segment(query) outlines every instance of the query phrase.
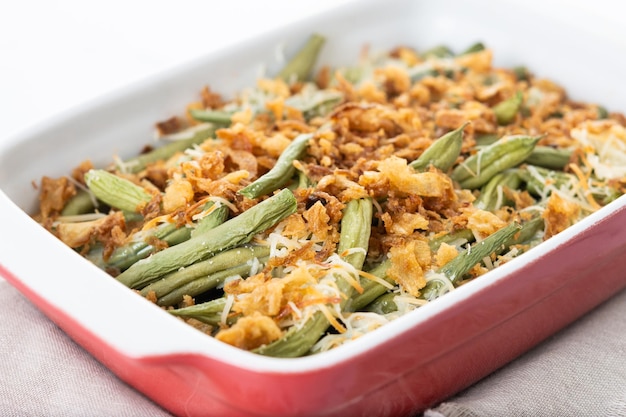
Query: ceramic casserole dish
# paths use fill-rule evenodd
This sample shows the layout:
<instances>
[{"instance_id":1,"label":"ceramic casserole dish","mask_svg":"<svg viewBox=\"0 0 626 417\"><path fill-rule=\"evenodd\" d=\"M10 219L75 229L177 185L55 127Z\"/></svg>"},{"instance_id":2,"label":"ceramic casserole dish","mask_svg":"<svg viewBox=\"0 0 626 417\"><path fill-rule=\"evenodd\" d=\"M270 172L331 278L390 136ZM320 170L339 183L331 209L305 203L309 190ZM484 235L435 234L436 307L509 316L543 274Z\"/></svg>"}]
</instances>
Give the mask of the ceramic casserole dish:
<instances>
[{"instance_id":1,"label":"ceramic casserole dish","mask_svg":"<svg viewBox=\"0 0 626 417\"><path fill-rule=\"evenodd\" d=\"M99 167L108 164L112 155L132 156L151 140L154 123L180 110L207 83L231 94L255 82L262 65L271 73L279 65L271 60L279 43L293 49L313 32L322 33L328 40L318 62L339 65L354 61L362 47L385 50L402 43L424 49L441 43L459 49L479 40L492 47L497 65L511 67L522 63L537 73L561 83L574 99L600 103L612 110L626 112L626 85L621 81L626 62L606 59L626 55L626 45L613 35L618 30L597 16L587 16L584 28L563 17L568 13L553 14L559 3L545 3L543 12L536 3L446 0L435 2L400 0L348 2L330 11L267 33L106 97L6 140L0 151L0 274L16 287L65 332L123 380L177 416L406 416L423 411L493 372L626 287L626 236L621 229L626 220L626 200L622 197L526 253L435 301L343 346L311 356L291 359L266 357L234 348L200 333L137 295L57 240L29 216L37 210L37 192L31 184L44 175L60 176L87 158ZM580 18L580 11L569 10L570 15Z\"/></svg>"}]
</instances>

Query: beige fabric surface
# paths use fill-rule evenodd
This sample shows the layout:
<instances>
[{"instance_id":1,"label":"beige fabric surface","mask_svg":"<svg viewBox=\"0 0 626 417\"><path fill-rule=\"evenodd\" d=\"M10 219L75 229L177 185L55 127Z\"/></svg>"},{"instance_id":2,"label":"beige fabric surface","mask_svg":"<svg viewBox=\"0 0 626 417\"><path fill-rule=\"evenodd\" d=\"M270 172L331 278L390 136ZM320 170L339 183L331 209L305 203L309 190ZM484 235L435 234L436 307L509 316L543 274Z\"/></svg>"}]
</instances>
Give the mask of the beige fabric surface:
<instances>
[{"instance_id":1,"label":"beige fabric surface","mask_svg":"<svg viewBox=\"0 0 626 417\"><path fill-rule=\"evenodd\" d=\"M533 417L626 416L626 290L598 308L592 313L504 368L452 399L425 413L425 417L488 417L492 416ZM109 416L122 417L141 416L162 417L171 415L121 381L68 337L5 281L0 278L0 304L2 308L0 324L0 417Z\"/></svg>"},{"instance_id":2,"label":"beige fabric surface","mask_svg":"<svg viewBox=\"0 0 626 417\"><path fill-rule=\"evenodd\" d=\"M73 341L6 281L0 277L0 417L11 417L163 417L171 415L120 380Z\"/></svg>"},{"instance_id":3,"label":"beige fabric surface","mask_svg":"<svg viewBox=\"0 0 626 417\"><path fill-rule=\"evenodd\" d=\"M451 399L425 413L425 417L584 417L588 416L603 417L626 416L626 291L622 291L592 312L500 370Z\"/></svg>"}]
</instances>

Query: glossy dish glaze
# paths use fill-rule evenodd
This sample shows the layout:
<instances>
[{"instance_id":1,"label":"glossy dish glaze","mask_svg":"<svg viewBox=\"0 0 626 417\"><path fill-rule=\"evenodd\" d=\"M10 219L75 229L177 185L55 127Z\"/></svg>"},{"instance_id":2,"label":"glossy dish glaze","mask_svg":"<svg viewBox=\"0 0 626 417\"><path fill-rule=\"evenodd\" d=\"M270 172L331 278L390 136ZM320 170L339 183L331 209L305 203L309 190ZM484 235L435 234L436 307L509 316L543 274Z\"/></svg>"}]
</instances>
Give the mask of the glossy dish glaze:
<instances>
[{"instance_id":1,"label":"glossy dish glaze","mask_svg":"<svg viewBox=\"0 0 626 417\"><path fill-rule=\"evenodd\" d=\"M459 2L367 1L347 5L265 35L110 96L12 138L0 153L0 273L86 350L125 381L176 415L203 416L408 416L446 398L497 369L573 321L626 286L626 279L618 272L626 268L626 238L618 227L626 221L626 201L623 197L531 251L451 293L351 343L325 353L298 359L273 359L238 350L201 334L139 297L63 245L30 218L37 199L30 182L44 175L60 175L88 157L97 165L107 163L111 154L132 155L150 140L153 123L188 102L201 85L210 83L232 92L253 82L261 65L272 66L268 60L277 44L306 38L314 30L326 35L329 44L320 58L321 62L345 63L354 60L363 44L379 50L405 42L420 47L443 43L461 47L479 39L494 49L504 67L524 63L535 72L561 82L576 99L601 102L611 109L626 111L626 88L620 84L620 68L604 68L599 59L604 54L624 54L626 46L589 28L603 28L603 22L589 17L586 31L578 30L569 21L536 12L518 2ZM553 47L565 52L557 56L543 48L548 33L566 29L570 36L555 40ZM510 30L519 19L535 22L533 33ZM566 52L590 47L584 61ZM606 76L589 80L584 74L603 70ZM590 46L603 44L602 52ZM35 263L31 253L39 254Z\"/></svg>"}]
</instances>

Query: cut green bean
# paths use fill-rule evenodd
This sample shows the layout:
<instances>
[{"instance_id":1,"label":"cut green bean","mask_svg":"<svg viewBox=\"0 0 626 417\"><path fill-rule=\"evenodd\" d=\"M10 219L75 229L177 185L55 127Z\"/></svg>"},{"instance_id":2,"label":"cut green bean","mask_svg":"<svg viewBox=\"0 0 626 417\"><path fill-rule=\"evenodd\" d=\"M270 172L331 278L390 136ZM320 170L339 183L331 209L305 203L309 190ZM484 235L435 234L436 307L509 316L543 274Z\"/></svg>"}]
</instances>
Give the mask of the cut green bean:
<instances>
[{"instance_id":1,"label":"cut green bean","mask_svg":"<svg viewBox=\"0 0 626 417\"><path fill-rule=\"evenodd\" d=\"M306 81L309 77L315 65L318 56L325 42L325 38L318 34L314 34L309 37L306 43L298 52L283 68L278 74L278 77L288 82L294 81Z\"/></svg>"},{"instance_id":2,"label":"cut green bean","mask_svg":"<svg viewBox=\"0 0 626 417\"><path fill-rule=\"evenodd\" d=\"M376 281L365 278L362 278L360 282L363 289L363 292L354 296L350 301L349 309L353 311L360 311L377 298L387 292L388 288ZM392 285L395 285L395 281L386 276L387 271L391 266L391 261L385 260L369 271L369 273L387 282Z\"/></svg>"},{"instance_id":3,"label":"cut green bean","mask_svg":"<svg viewBox=\"0 0 626 417\"><path fill-rule=\"evenodd\" d=\"M185 150L195 145L200 144L214 135L216 128L213 124L206 123L201 125L193 127L187 131L176 134L177 139L172 141L149 152L127 160L122 163L121 169L126 172L133 173L137 173L143 170L150 164L161 160L165 160L177 153Z\"/></svg>"},{"instance_id":4,"label":"cut green bean","mask_svg":"<svg viewBox=\"0 0 626 417\"><path fill-rule=\"evenodd\" d=\"M383 315L397 311L397 306L394 300L396 293L385 293L377 298L371 303L366 306L365 311L372 312Z\"/></svg>"},{"instance_id":5,"label":"cut green bean","mask_svg":"<svg viewBox=\"0 0 626 417\"><path fill-rule=\"evenodd\" d=\"M211 212L204 217L198 221L196 226L191 232L191 237L196 237L194 236L200 235L216 227L226 221L228 217L229 213L229 208L225 205L220 205L214 208ZM204 209L209 209L217 203L210 202L205 205Z\"/></svg>"},{"instance_id":6,"label":"cut green bean","mask_svg":"<svg viewBox=\"0 0 626 417\"><path fill-rule=\"evenodd\" d=\"M195 228L184 226L178 226L172 223L161 226L142 233L140 238L123 246L117 247L106 261L96 263L102 263L102 268L112 268L123 271L139 260L146 258L156 252L155 246L148 243L148 237L153 237L164 242L170 247L182 243L195 235L209 230L224 222L228 214L228 208L225 206L220 206L212 211L210 214L198 221ZM207 207L215 203L209 202Z\"/></svg>"},{"instance_id":7,"label":"cut green bean","mask_svg":"<svg viewBox=\"0 0 626 417\"><path fill-rule=\"evenodd\" d=\"M293 95L287 98L284 103L286 106L294 108L301 111L306 121L314 117L327 115L333 109L345 98L342 92L331 90L322 90L316 89L312 91L312 87L309 85L298 94Z\"/></svg>"},{"instance_id":8,"label":"cut green bean","mask_svg":"<svg viewBox=\"0 0 626 417\"><path fill-rule=\"evenodd\" d=\"M559 190L564 188L570 190L576 190L580 180L573 174L557 170L553 170L533 165L527 165L521 172L522 177L526 183L526 188L529 193L537 197L543 198L549 195L553 189ZM604 205L613 201L621 195L619 191L612 187L608 186L594 187L591 194L597 203Z\"/></svg>"},{"instance_id":9,"label":"cut green bean","mask_svg":"<svg viewBox=\"0 0 626 417\"><path fill-rule=\"evenodd\" d=\"M530 78L530 73L527 67L523 66L517 66L513 68L513 72L515 76L518 81L528 81Z\"/></svg>"},{"instance_id":10,"label":"cut green bean","mask_svg":"<svg viewBox=\"0 0 626 417\"><path fill-rule=\"evenodd\" d=\"M373 211L373 202L369 199L353 200L347 203L341 223L340 241L337 249L340 255L351 249L362 249L353 252L344 257L346 261L356 268L361 269L368 248ZM306 354L327 330L330 324L328 320L321 311L317 311L300 328L292 327L279 339L269 344L261 346L253 351L259 354L277 357L298 357ZM353 290L350 284L344 278L337 278L337 285L342 293L348 295L348 299L342 299L340 305L344 306L348 301Z\"/></svg>"},{"instance_id":11,"label":"cut green bean","mask_svg":"<svg viewBox=\"0 0 626 417\"><path fill-rule=\"evenodd\" d=\"M303 189L310 188L313 184L313 183L306 174L305 172L299 171L298 172L298 182L296 188L300 188Z\"/></svg>"},{"instance_id":12,"label":"cut green bean","mask_svg":"<svg viewBox=\"0 0 626 417\"><path fill-rule=\"evenodd\" d=\"M172 272L143 288L140 293L144 296L147 296L149 292L153 292L159 301L157 303L160 305L172 305L179 301L184 294L194 296L200 293L181 293L180 298L176 295L176 300L171 299L175 296L165 297L177 291L181 288L197 280L209 277L215 283L206 287L206 290L213 288L221 283L226 276L214 276L216 274L234 267L244 266L248 266L248 273L255 259L268 258L270 249L266 246L250 245L246 245L221 252L207 259Z\"/></svg>"},{"instance_id":13,"label":"cut green bean","mask_svg":"<svg viewBox=\"0 0 626 417\"><path fill-rule=\"evenodd\" d=\"M125 179L104 170L100 170L92 169L85 174L85 181L87 186L97 199L112 207L129 212L140 212L143 207L152 200L152 195L143 188Z\"/></svg>"},{"instance_id":14,"label":"cut green bean","mask_svg":"<svg viewBox=\"0 0 626 417\"><path fill-rule=\"evenodd\" d=\"M612 187L604 186L602 187L597 187L593 189L592 195L596 202L597 202L601 205L605 205L610 203L620 197L622 193L614 188Z\"/></svg>"},{"instance_id":15,"label":"cut green bean","mask_svg":"<svg viewBox=\"0 0 626 417\"><path fill-rule=\"evenodd\" d=\"M414 83L419 81L426 77L435 77L439 75L439 70L435 69L427 62L426 63L414 66L415 67L410 68L408 72L411 82Z\"/></svg>"},{"instance_id":16,"label":"cut green bean","mask_svg":"<svg viewBox=\"0 0 626 417\"><path fill-rule=\"evenodd\" d=\"M190 109L189 112L192 118L199 121L208 122L227 126L231 124L232 120L232 114L229 112L216 110L200 109Z\"/></svg>"},{"instance_id":17,"label":"cut green bean","mask_svg":"<svg viewBox=\"0 0 626 417\"><path fill-rule=\"evenodd\" d=\"M455 258L439 269L435 272L442 274L444 278L439 279L435 277L427 282L426 286L420 290L421 293L420 298L428 300L433 300L440 294L443 289L448 289L450 284L455 285L459 280L484 258L494 253L500 253L501 249L517 242L513 240L516 235L522 228L519 224L513 223L494 233L483 240L460 252ZM373 295L380 297L384 297L388 290L380 284L373 281L368 290L368 298L358 299L354 306L360 309L365 307L378 298ZM380 301L385 303L385 308L387 313L392 312L394 303L388 301L388 296ZM449 283L445 283L444 280L449 280ZM536 229L532 230L536 233Z\"/></svg>"},{"instance_id":18,"label":"cut green bean","mask_svg":"<svg viewBox=\"0 0 626 417\"><path fill-rule=\"evenodd\" d=\"M170 292L161 296L157 300L157 304L163 306L172 306L181 302L185 296L195 297L215 288L224 283L227 278L234 277L245 277L249 276L253 267L251 263L245 263L202 277L198 278L176 288ZM261 266L268 261L268 257L258 259Z\"/></svg>"},{"instance_id":19,"label":"cut green bean","mask_svg":"<svg viewBox=\"0 0 626 417\"><path fill-rule=\"evenodd\" d=\"M496 134L491 133L488 133L484 134L476 135L475 140L477 148L478 147L482 147L490 145L497 141L500 137Z\"/></svg>"},{"instance_id":20,"label":"cut green bean","mask_svg":"<svg viewBox=\"0 0 626 417\"><path fill-rule=\"evenodd\" d=\"M450 58L455 56L454 52L448 47L444 45L440 45L432 48L426 51L422 54L424 58Z\"/></svg>"},{"instance_id":21,"label":"cut green bean","mask_svg":"<svg viewBox=\"0 0 626 417\"><path fill-rule=\"evenodd\" d=\"M484 44L481 42L477 42L473 44L460 54L461 55L465 55L474 53L482 51L486 49Z\"/></svg>"},{"instance_id":22,"label":"cut green bean","mask_svg":"<svg viewBox=\"0 0 626 417\"><path fill-rule=\"evenodd\" d=\"M95 197L89 192L80 188L75 195L66 203L61 213L62 216L70 216L83 214L90 213L94 212L95 208Z\"/></svg>"},{"instance_id":23,"label":"cut green bean","mask_svg":"<svg viewBox=\"0 0 626 417\"><path fill-rule=\"evenodd\" d=\"M483 240L462 251L452 260L436 271L442 274L454 284L464 275L468 272L485 257L495 253L499 252L501 248L508 244L512 244L511 240L515 234L521 230L521 226L516 223L513 223L494 233ZM363 285L364 291L353 299L352 306L356 311L363 309L378 298L385 295L388 291L386 287L375 281L369 281ZM422 298L431 299L431 293L439 293L439 291L444 284L435 279L428 282L425 288L421 290ZM390 261L386 260L370 272L376 276L385 280L390 283L394 284L396 283L386 276L386 271L391 265ZM391 307L391 303L387 303L387 308Z\"/></svg>"},{"instance_id":24,"label":"cut green bean","mask_svg":"<svg viewBox=\"0 0 626 417\"><path fill-rule=\"evenodd\" d=\"M536 137L518 135L514 136L507 136L486 147L482 148L475 154L470 156L466 160L455 167L450 176L454 181L458 182L461 187L467 189L473 189L478 188L485 184L494 176L498 173L518 165L525 161L532 152L536 144L541 137Z\"/></svg>"},{"instance_id":25,"label":"cut green bean","mask_svg":"<svg viewBox=\"0 0 626 417\"><path fill-rule=\"evenodd\" d=\"M297 202L292 192L284 188L282 191L259 203L235 217L204 233L193 237L187 241L159 252L146 259L138 261L117 277L120 282L131 288L141 288L168 273L207 258L221 251L249 242L255 235L264 231L295 212L297 208Z\"/></svg>"},{"instance_id":26,"label":"cut green bean","mask_svg":"<svg viewBox=\"0 0 626 417\"><path fill-rule=\"evenodd\" d=\"M515 118L522 104L523 100L523 96L521 92L517 92L514 96L497 104L492 109L496 117L497 121L499 125L507 125L511 123Z\"/></svg>"},{"instance_id":27,"label":"cut green bean","mask_svg":"<svg viewBox=\"0 0 626 417\"><path fill-rule=\"evenodd\" d=\"M568 149L559 149L547 146L536 146L532 153L528 157L525 162L529 164L555 170L563 170L568 164L572 155L572 151Z\"/></svg>"},{"instance_id":28,"label":"cut green bean","mask_svg":"<svg viewBox=\"0 0 626 417\"><path fill-rule=\"evenodd\" d=\"M546 195L553 188L559 189L564 186L571 187L578 183L576 176L572 174L532 165L527 165L520 172L521 177L526 183L526 190L531 194L535 196L542 197Z\"/></svg>"},{"instance_id":29,"label":"cut green bean","mask_svg":"<svg viewBox=\"0 0 626 417\"><path fill-rule=\"evenodd\" d=\"M318 116L325 116L343 100L344 96L341 92L330 90L318 90L310 91L314 87L308 85L309 90L304 91L299 94L295 94L285 99L284 105L301 111L306 121ZM226 126L231 124L233 111L216 110L206 109L193 109L188 111L192 117L199 121L209 122ZM256 113L267 113L267 109L256 109Z\"/></svg>"},{"instance_id":30,"label":"cut green bean","mask_svg":"<svg viewBox=\"0 0 626 417\"><path fill-rule=\"evenodd\" d=\"M521 224L521 228L519 232L513 236L505 243L504 247L508 248L514 245L525 244L531 241L536 239L538 234L544 230L545 224L544 219L539 215Z\"/></svg>"},{"instance_id":31,"label":"cut green bean","mask_svg":"<svg viewBox=\"0 0 626 417\"><path fill-rule=\"evenodd\" d=\"M470 243L474 241L475 237L471 229L458 229L450 232L433 238L428 241L431 252L435 252L438 250L442 243L451 244L456 242L463 241L466 243Z\"/></svg>"},{"instance_id":32,"label":"cut green bean","mask_svg":"<svg viewBox=\"0 0 626 417\"><path fill-rule=\"evenodd\" d=\"M293 176L295 172L295 168L293 162L298 159L304 154L313 135L308 133L297 136L286 148L279 157L272 169L244 188L239 190L239 194L243 195L251 199L254 199L274 191L286 184Z\"/></svg>"},{"instance_id":33,"label":"cut green bean","mask_svg":"<svg viewBox=\"0 0 626 417\"><path fill-rule=\"evenodd\" d=\"M344 209L341 224L341 229L340 238L337 249L338 254L343 257L345 261L349 263L356 269L361 269L365 260L371 232L371 226L373 215L373 203L371 197L349 201ZM348 291L348 288L339 288L343 291ZM346 255L344 253L352 250L352 253ZM345 279L340 281L345 283Z\"/></svg>"},{"instance_id":34,"label":"cut green bean","mask_svg":"<svg viewBox=\"0 0 626 417\"><path fill-rule=\"evenodd\" d=\"M143 234L145 236L138 240L130 242L122 246L117 247L106 261L102 260L102 268L115 269L119 271L123 271L129 268L134 263L151 255L157 250L154 245L148 243L147 237L150 236L166 243L170 247L190 239L191 229L185 226L178 227L174 224L167 224Z\"/></svg>"},{"instance_id":35,"label":"cut green bean","mask_svg":"<svg viewBox=\"0 0 626 417\"><path fill-rule=\"evenodd\" d=\"M329 327L328 319L322 313L318 311L299 328L292 327L279 339L269 344L258 347L253 352L266 356L279 357L300 357L307 354L313 345L318 342L321 337Z\"/></svg>"},{"instance_id":36,"label":"cut green bean","mask_svg":"<svg viewBox=\"0 0 626 417\"><path fill-rule=\"evenodd\" d=\"M450 283L446 283L447 277L440 275L431 279L426 283L425 287L420 290L420 298L428 301L432 301L439 297L450 290Z\"/></svg>"},{"instance_id":37,"label":"cut green bean","mask_svg":"<svg viewBox=\"0 0 626 417\"><path fill-rule=\"evenodd\" d=\"M221 323L221 319L223 311L226 305L226 299L222 297L203 303L187 307L170 310L167 311L172 315L184 318L193 318L210 325L217 326ZM227 320L227 324L232 324L233 320Z\"/></svg>"},{"instance_id":38,"label":"cut green bean","mask_svg":"<svg viewBox=\"0 0 626 417\"><path fill-rule=\"evenodd\" d=\"M469 271L484 258L499 250L504 245L518 232L522 229L518 223L511 223L487 237L483 240L474 244L470 248L461 252L453 259L437 270L443 274L454 284L455 284Z\"/></svg>"},{"instance_id":39,"label":"cut green bean","mask_svg":"<svg viewBox=\"0 0 626 417\"><path fill-rule=\"evenodd\" d=\"M444 172L448 171L453 166L460 155L463 141L463 130L470 123L466 122L460 127L447 133L436 140L415 160L408 165L417 171L422 171L426 169L430 166L433 166Z\"/></svg>"},{"instance_id":40,"label":"cut green bean","mask_svg":"<svg viewBox=\"0 0 626 417\"><path fill-rule=\"evenodd\" d=\"M497 174L482 187L479 197L474 202L475 207L483 210L494 211L506 205L512 204L511 200L507 199L503 191L506 188L513 190L517 190L522 182L522 180L517 170L508 170Z\"/></svg>"}]
</instances>

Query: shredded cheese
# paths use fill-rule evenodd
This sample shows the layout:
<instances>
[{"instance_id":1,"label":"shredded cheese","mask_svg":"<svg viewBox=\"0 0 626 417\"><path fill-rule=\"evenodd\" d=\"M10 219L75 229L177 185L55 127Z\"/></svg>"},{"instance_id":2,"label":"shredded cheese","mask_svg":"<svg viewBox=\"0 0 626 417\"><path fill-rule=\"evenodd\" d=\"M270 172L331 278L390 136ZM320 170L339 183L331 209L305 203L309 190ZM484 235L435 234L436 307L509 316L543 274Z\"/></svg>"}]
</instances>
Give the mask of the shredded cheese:
<instances>
[{"instance_id":1,"label":"shredded cheese","mask_svg":"<svg viewBox=\"0 0 626 417\"><path fill-rule=\"evenodd\" d=\"M228 316L229 315L234 302L234 296L230 295L226 296L226 302L220 316L220 321L222 325L226 325Z\"/></svg>"}]
</instances>

